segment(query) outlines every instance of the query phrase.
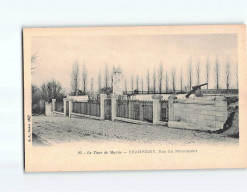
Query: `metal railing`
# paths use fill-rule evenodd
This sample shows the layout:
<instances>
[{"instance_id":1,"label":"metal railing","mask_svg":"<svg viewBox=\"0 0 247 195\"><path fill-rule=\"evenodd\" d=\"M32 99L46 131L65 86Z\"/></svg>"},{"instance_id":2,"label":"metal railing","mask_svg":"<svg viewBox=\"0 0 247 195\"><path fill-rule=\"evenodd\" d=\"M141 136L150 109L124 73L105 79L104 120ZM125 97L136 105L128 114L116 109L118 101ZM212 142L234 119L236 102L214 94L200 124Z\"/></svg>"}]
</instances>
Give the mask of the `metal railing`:
<instances>
[{"instance_id":1,"label":"metal railing","mask_svg":"<svg viewBox=\"0 0 247 195\"><path fill-rule=\"evenodd\" d=\"M60 112L64 112L64 102L62 101L58 101L56 102L55 103L55 111Z\"/></svg>"},{"instance_id":2,"label":"metal railing","mask_svg":"<svg viewBox=\"0 0 247 195\"><path fill-rule=\"evenodd\" d=\"M73 105L72 112L82 114L94 116L96 116L100 117L100 102L98 101L90 101L86 102L73 102Z\"/></svg>"},{"instance_id":3,"label":"metal railing","mask_svg":"<svg viewBox=\"0 0 247 195\"><path fill-rule=\"evenodd\" d=\"M152 123L153 121L153 103L152 101L148 101L130 100L117 100L117 111L116 115L117 117L126 118L130 119L143 121Z\"/></svg>"}]
</instances>

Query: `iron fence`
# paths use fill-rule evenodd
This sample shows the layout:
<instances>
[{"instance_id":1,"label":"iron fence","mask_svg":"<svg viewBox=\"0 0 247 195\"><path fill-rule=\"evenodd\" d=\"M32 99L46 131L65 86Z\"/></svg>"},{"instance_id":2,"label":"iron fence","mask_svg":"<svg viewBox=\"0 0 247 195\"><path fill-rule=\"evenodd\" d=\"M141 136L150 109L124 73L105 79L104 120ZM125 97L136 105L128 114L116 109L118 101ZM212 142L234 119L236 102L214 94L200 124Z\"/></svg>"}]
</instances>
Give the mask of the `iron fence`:
<instances>
[{"instance_id":1,"label":"iron fence","mask_svg":"<svg viewBox=\"0 0 247 195\"><path fill-rule=\"evenodd\" d=\"M99 118L100 114L100 102L98 101L89 101L87 102L73 102L73 112L75 113L86 114L84 115L98 116Z\"/></svg>"},{"instance_id":2,"label":"iron fence","mask_svg":"<svg viewBox=\"0 0 247 195\"><path fill-rule=\"evenodd\" d=\"M125 100L117 100L117 117L128 118L129 118L129 101Z\"/></svg>"},{"instance_id":3,"label":"iron fence","mask_svg":"<svg viewBox=\"0 0 247 195\"><path fill-rule=\"evenodd\" d=\"M160 121L162 121L167 122L168 120L168 101L166 100L161 100L160 103L161 108L160 111Z\"/></svg>"},{"instance_id":4,"label":"iron fence","mask_svg":"<svg viewBox=\"0 0 247 195\"><path fill-rule=\"evenodd\" d=\"M130 100L117 100L117 117L133 119L134 120L139 120L152 123L153 121L153 103L152 101L148 101Z\"/></svg>"},{"instance_id":5,"label":"iron fence","mask_svg":"<svg viewBox=\"0 0 247 195\"><path fill-rule=\"evenodd\" d=\"M149 101L142 101L141 104L142 102L143 112L143 121L152 123L153 121L153 102Z\"/></svg>"},{"instance_id":6,"label":"iron fence","mask_svg":"<svg viewBox=\"0 0 247 195\"><path fill-rule=\"evenodd\" d=\"M63 112L64 110L64 105L63 101L59 101L55 102L55 111L59 112Z\"/></svg>"}]
</instances>

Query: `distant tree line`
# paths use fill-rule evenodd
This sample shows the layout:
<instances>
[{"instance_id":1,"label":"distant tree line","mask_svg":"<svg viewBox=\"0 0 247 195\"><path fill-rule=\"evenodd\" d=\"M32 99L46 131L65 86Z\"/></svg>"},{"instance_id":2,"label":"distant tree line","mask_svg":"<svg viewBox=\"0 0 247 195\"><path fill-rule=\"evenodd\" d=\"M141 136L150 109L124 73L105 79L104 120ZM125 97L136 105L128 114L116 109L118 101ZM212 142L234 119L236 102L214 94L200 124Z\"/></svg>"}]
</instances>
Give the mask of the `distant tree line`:
<instances>
[{"instance_id":1,"label":"distant tree line","mask_svg":"<svg viewBox=\"0 0 247 195\"><path fill-rule=\"evenodd\" d=\"M198 60L193 67L192 58L188 59L187 70L182 69L178 72L176 67L172 67L170 70L166 70L161 60L158 70L155 66L151 73L149 68L146 73L146 78L141 77L137 74L131 73L129 83L127 78L124 79L124 90L127 92L129 88L133 92L144 92L144 84L147 93L173 93L178 91L185 92L191 90L193 85L197 85L206 82L212 86L212 80L215 80L215 86L214 88L218 90L224 88L228 90L231 88L233 80L231 79L232 75L231 70L231 65L229 59L226 61L225 68L222 64L220 67L220 62L218 57L216 56L214 64L210 64L209 58L208 57L204 65ZM96 87L94 87L94 79L92 76L90 79L90 87L87 87L88 80L88 72L86 68L85 64L83 64L81 75L79 65L77 62L73 66L71 76L71 90L75 92L77 90L81 90L84 94L88 93L93 92ZM102 93L111 93L113 85L113 76L114 64L111 71L106 63L103 73L99 69L98 76L98 92ZM238 87L238 76L236 72L236 84ZM224 84L221 82L224 77ZM201 72L203 68L205 71ZM81 79L81 86L80 83L80 77Z\"/></svg>"}]
</instances>

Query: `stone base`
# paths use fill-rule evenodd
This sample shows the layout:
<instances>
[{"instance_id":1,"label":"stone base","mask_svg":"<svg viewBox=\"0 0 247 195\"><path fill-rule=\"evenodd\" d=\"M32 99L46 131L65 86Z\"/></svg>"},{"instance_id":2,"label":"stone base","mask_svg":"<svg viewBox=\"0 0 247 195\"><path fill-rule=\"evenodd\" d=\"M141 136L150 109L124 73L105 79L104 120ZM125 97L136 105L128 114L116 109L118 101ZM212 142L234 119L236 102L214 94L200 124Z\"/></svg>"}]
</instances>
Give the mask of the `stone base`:
<instances>
[{"instance_id":1,"label":"stone base","mask_svg":"<svg viewBox=\"0 0 247 195\"><path fill-rule=\"evenodd\" d=\"M53 111L53 116L64 116L64 113L62 112Z\"/></svg>"},{"instance_id":2,"label":"stone base","mask_svg":"<svg viewBox=\"0 0 247 195\"><path fill-rule=\"evenodd\" d=\"M173 121L169 121L168 123L168 127L172 128L185 129L195 130L208 131L212 131L212 132L220 130L220 128L216 128L203 126L199 126L194 124L182 122Z\"/></svg>"},{"instance_id":3,"label":"stone base","mask_svg":"<svg viewBox=\"0 0 247 195\"><path fill-rule=\"evenodd\" d=\"M70 113L70 117L74 116L72 115L85 118L89 118L94 119L101 120L101 118L96 116L82 114L78 113L72 113L74 112Z\"/></svg>"}]
</instances>

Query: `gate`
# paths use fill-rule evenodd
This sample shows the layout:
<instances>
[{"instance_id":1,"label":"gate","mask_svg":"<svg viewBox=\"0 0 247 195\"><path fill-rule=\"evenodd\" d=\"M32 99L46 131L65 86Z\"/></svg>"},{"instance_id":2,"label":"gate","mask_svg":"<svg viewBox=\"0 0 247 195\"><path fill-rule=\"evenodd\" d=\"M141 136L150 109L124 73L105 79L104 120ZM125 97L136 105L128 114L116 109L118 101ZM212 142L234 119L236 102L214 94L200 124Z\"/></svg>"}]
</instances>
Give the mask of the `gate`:
<instances>
[{"instance_id":1,"label":"gate","mask_svg":"<svg viewBox=\"0 0 247 195\"><path fill-rule=\"evenodd\" d=\"M69 101L66 101L66 116L69 116Z\"/></svg>"},{"instance_id":2,"label":"gate","mask_svg":"<svg viewBox=\"0 0 247 195\"><path fill-rule=\"evenodd\" d=\"M105 116L105 120L111 120L111 99L105 99L104 102L104 106Z\"/></svg>"},{"instance_id":3,"label":"gate","mask_svg":"<svg viewBox=\"0 0 247 195\"><path fill-rule=\"evenodd\" d=\"M159 103L161 103L160 116L160 121L162 121L167 122L168 120L168 101L163 100Z\"/></svg>"}]
</instances>

